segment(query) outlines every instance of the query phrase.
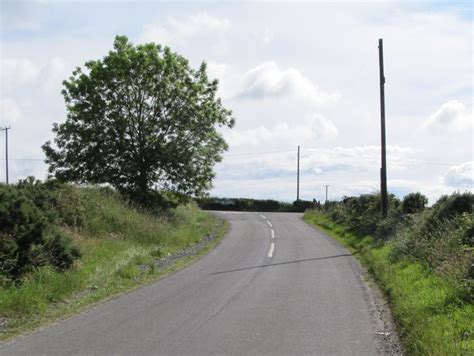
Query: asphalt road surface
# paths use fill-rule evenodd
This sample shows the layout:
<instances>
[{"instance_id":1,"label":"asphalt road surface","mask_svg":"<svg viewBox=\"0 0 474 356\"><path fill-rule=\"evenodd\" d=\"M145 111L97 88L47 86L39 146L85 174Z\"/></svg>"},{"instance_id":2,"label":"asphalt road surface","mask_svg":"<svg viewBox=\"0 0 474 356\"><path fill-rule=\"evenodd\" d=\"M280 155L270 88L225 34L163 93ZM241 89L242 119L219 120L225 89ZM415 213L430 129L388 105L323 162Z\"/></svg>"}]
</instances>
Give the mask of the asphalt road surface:
<instances>
[{"instance_id":1,"label":"asphalt road surface","mask_svg":"<svg viewBox=\"0 0 474 356\"><path fill-rule=\"evenodd\" d=\"M0 347L0 354L67 355L151 354L156 355L207 355L224 354L247 355L263 354L278 355L368 355L381 353L376 341L376 329L369 290L362 280L358 265L350 254L338 244L302 221L301 214L281 213L218 213L230 222L231 230L218 246L198 262L154 284L141 288L68 319Z\"/></svg>"}]
</instances>

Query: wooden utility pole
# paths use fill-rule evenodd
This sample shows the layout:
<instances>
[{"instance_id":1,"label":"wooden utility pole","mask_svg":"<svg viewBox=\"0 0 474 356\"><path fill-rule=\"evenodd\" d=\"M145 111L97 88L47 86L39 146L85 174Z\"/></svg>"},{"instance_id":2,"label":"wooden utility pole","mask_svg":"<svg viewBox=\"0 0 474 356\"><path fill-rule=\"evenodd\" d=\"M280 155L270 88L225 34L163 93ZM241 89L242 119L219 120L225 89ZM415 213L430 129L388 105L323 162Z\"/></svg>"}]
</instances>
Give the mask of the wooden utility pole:
<instances>
[{"instance_id":1,"label":"wooden utility pole","mask_svg":"<svg viewBox=\"0 0 474 356\"><path fill-rule=\"evenodd\" d=\"M324 185L325 187L326 196L325 201L325 205L327 209L328 199L328 187L331 185Z\"/></svg>"},{"instance_id":2,"label":"wooden utility pole","mask_svg":"<svg viewBox=\"0 0 474 356\"><path fill-rule=\"evenodd\" d=\"M8 130L11 128L9 127L3 127L5 128L1 128L0 131L5 131L5 149L6 159L5 157L6 163L6 183L8 186L9 182L9 176L8 157Z\"/></svg>"},{"instance_id":3,"label":"wooden utility pole","mask_svg":"<svg viewBox=\"0 0 474 356\"><path fill-rule=\"evenodd\" d=\"M299 201L299 185L300 161L300 147L298 144L297 159L297 196L296 201Z\"/></svg>"},{"instance_id":4,"label":"wooden utility pole","mask_svg":"<svg viewBox=\"0 0 474 356\"><path fill-rule=\"evenodd\" d=\"M382 216L386 218L388 211L388 204L387 181L386 158L386 147L385 124L385 98L384 89L385 81L383 61L383 39L379 39L379 43L378 47L379 51L379 61L380 83L380 99L381 121L381 167L380 171L381 187L381 208Z\"/></svg>"}]
</instances>

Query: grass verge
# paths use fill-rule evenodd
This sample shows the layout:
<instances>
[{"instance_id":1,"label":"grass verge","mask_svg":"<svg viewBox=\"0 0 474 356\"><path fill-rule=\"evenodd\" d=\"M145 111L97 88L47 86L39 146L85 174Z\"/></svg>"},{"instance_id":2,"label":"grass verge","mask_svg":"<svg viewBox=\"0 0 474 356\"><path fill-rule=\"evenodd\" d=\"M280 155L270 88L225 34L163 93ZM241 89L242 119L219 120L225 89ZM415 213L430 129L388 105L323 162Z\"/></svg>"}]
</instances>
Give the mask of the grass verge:
<instances>
[{"instance_id":1,"label":"grass verge","mask_svg":"<svg viewBox=\"0 0 474 356\"><path fill-rule=\"evenodd\" d=\"M202 211L194 205L181 206L162 218L132 208L124 203L115 195L96 189L90 189L66 187L61 200L64 204L60 216L65 220L69 217L74 223L62 224L61 228L82 251L82 258L76 262L72 269L65 272L59 272L50 267L42 267L27 276L20 285L0 286L0 341L5 341L17 335L66 317L125 292L158 280L194 262L214 247L229 227L215 216ZM209 234L215 234L216 238L195 254L181 259L163 268L156 268L156 260L183 249L196 243Z\"/></svg>"},{"instance_id":2,"label":"grass verge","mask_svg":"<svg viewBox=\"0 0 474 356\"><path fill-rule=\"evenodd\" d=\"M391 261L390 254L392 247L391 243L385 243L375 240L369 236L361 238L347 231L333 222L323 214L312 211L304 214L304 220L320 229L346 246L362 263L376 280L379 286L384 292L390 304L393 316L398 326L401 339L408 354L415 355L474 355L474 332L473 328L474 312L474 305L465 302L459 296L456 284L433 274L428 268L416 262L407 260Z\"/></svg>"}]
</instances>

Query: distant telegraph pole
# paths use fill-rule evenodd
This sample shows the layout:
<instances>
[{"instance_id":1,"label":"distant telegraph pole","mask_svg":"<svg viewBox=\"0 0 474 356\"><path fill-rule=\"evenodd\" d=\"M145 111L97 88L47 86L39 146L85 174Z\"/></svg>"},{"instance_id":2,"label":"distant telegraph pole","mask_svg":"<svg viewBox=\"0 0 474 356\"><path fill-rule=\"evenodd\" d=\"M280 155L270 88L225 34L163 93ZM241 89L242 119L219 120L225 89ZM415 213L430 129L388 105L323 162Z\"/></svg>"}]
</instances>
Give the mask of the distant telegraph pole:
<instances>
[{"instance_id":1,"label":"distant telegraph pole","mask_svg":"<svg viewBox=\"0 0 474 356\"><path fill-rule=\"evenodd\" d=\"M326 196L325 201L325 206L327 209L328 201L328 187L331 185L324 185L325 187Z\"/></svg>"},{"instance_id":2,"label":"distant telegraph pole","mask_svg":"<svg viewBox=\"0 0 474 356\"><path fill-rule=\"evenodd\" d=\"M385 124L385 100L384 89L385 81L383 61L383 39L379 39L379 43L378 47L379 51L379 61L380 83L380 98L381 120L381 167L380 171L381 187L381 208L382 216L387 217L388 207L387 178L386 163L386 147Z\"/></svg>"},{"instance_id":3,"label":"distant telegraph pole","mask_svg":"<svg viewBox=\"0 0 474 356\"><path fill-rule=\"evenodd\" d=\"M299 185L300 161L300 147L298 144L297 159L297 196L296 201L299 201Z\"/></svg>"},{"instance_id":4,"label":"distant telegraph pole","mask_svg":"<svg viewBox=\"0 0 474 356\"><path fill-rule=\"evenodd\" d=\"M6 183L8 186L9 182L9 176L8 157L8 130L11 128L9 127L3 127L5 128L0 128L0 131L5 131L5 146L6 164Z\"/></svg>"}]
</instances>

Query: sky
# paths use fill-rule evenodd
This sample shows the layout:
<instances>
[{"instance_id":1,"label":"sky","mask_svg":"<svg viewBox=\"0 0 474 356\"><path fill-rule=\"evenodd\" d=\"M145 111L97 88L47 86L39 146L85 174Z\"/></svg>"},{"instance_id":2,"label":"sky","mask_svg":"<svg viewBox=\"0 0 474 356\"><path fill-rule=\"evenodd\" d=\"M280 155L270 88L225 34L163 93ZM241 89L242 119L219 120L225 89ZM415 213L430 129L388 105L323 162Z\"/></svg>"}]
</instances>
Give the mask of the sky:
<instances>
[{"instance_id":1,"label":"sky","mask_svg":"<svg viewBox=\"0 0 474 356\"><path fill-rule=\"evenodd\" d=\"M236 123L235 128L220 130L230 147L217 167L211 196L265 198L287 201L296 200L297 145L301 147L300 199L324 201L325 185L329 185L329 200L379 191L380 143L380 117L378 39L384 38L388 190L400 197L417 190L426 195L432 205L440 195L472 190L474 186L473 101L473 5L469 2L258 2L58 1L1 1L0 41L0 127L9 125L10 182L31 175L44 180L48 172L40 145L53 138L52 124L66 121L66 111L61 91L62 81L70 76L74 68L89 60L102 58L111 49L115 35L125 35L135 44L154 42L165 45L188 59L195 69L205 60L210 77L220 80L219 93L225 107L232 110ZM5 139L3 131L0 135L0 181L5 181Z\"/></svg>"}]
</instances>

